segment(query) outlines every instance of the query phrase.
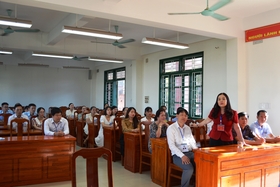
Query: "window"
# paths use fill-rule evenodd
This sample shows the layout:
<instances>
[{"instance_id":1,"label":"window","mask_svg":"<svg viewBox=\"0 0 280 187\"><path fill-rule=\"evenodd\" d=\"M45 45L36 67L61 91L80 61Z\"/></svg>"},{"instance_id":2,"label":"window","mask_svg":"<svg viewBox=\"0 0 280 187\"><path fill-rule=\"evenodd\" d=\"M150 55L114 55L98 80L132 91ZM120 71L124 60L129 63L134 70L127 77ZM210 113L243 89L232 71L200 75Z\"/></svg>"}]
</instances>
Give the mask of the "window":
<instances>
[{"instance_id":1,"label":"window","mask_svg":"<svg viewBox=\"0 0 280 187\"><path fill-rule=\"evenodd\" d=\"M116 69L110 70L103 72L105 73L104 78L105 76L104 85L104 90L105 88L104 95L104 104L107 103L111 106L118 106L118 110L122 110L125 105L125 68L120 68Z\"/></svg>"},{"instance_id":2,"label":"window","mask_svg":"<svg viewBox=\"0 0 280 187\"><path fill-rule=\"evenodd\" d=\"M160 91L159 95L160 101L159 100L160 106L164 104L167 108L170 116L176 115L177 107L182 107L188 110L190 118L202 118L202 99L203 77L203 52L198 53L176 57L160 60Z\"/></svg>"}]
</instances>

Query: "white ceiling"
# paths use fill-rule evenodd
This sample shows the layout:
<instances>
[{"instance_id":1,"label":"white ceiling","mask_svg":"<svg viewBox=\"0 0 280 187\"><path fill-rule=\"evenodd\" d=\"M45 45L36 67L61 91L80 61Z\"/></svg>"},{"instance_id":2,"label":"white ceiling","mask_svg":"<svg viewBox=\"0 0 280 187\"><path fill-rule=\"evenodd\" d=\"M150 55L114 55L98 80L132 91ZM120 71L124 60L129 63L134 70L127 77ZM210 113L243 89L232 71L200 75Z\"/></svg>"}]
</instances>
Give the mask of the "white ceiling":
<instances>
[{"instance_id":1,"label":"white ceiling","mask_svg":"<svg viewBox=\"0 0 280 187\"><path fill-rule=\"evenodd\" d=\"M35 50L37 46L47 45L41 48L50 51L59 51L70 53L74 55L87 55L91 52L88 48L97 48L94 52L96 56L104 56L107 52L101 51L104 49L118 52L126 59L133 59L131 55L125 55L125 53L131 53L131 50L142 51L138 49L147 46L141 43L142 37L153 37L162 38L172 40L177 40L177 31L181 31L179 40L185 43L193 43L215 37L223 39L229 38L233 36L224 37L222 33L214 33L214 29L222 29L234 24L238 23L238 27L242 27L242 20L247 17L280 8L280 0L235 0L228 5L218 10L217 13L224 15L231 18L230 20L222 23L212 18L206 17L199 15L189 15L169 17L166 16L168 12L200 12L206 8L206 0L152 0L97 0L93 1L87 0L79 0L80 7L75 7L78 1L68 1L64 3L65 0L32 0L0 0L0 16L7 16L7 9L16 10L17 18L31 20L33 24L32 28L40 29L43 33L16 33L0 38L0 47L8 46L10 48L17 49L22 52ZM91 41L106 42L110 43L115 41L103 39L98 39L74 35L66 35L59 32L54 32L59 25L64 23L66 19L70 19L72 15L70 22L72 26L76 25L96 29L114 31L114 24L119 26L118 32L123 34L123 40L131 38L135 39L136 41L125 45L127 49L116 49L110 44L99 44L91 43ZM78 45L82 46L87 45L87 50L76 51L72 49L72 45ZM25 39L30 36L30 44L17 44L19 37ZM56 37L57 41L52 45L48 44L48 39L52 36ZM209 0L209 7L219 1L217 0ZM155 22L157 17L162 17L162 23ZM15 10L11 16L15 18ZM159 51L167 48L158 48ZM42 35L45 39L43 43ZM75 12L78 15L76 19ZM181 32L183 30L190 32ZM185 27L189 29L181 29ZM86 6L90 3L91 6ZM5 25L0 27L5 28ZM111 26L109 29L109 22Z\"/></svg>"}]
</instances>

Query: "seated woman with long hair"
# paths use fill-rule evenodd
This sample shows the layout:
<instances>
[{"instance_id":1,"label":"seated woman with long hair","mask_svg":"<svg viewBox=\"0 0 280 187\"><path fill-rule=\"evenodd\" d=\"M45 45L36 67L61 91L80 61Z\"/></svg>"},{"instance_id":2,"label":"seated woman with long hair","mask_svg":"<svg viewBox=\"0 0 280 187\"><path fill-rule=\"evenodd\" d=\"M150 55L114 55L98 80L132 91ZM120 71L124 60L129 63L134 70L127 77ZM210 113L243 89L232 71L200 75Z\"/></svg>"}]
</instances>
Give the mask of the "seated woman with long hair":
<instances>
[{"instance_id":1,"label":"seated woman with long hair","mask_svg":"<svg viewBox=\"0 0 280 187\"><path fill-rule=\"evenodd\" d=\"M125 118L122 121L122 128L123 132L139 132L138 125L139 122L136 115L136 109L133 107L129 107L126 114ZM124 138L123 134L120 138L120 144L121 154L124 155Z\"/></svg>"}]
</instances>

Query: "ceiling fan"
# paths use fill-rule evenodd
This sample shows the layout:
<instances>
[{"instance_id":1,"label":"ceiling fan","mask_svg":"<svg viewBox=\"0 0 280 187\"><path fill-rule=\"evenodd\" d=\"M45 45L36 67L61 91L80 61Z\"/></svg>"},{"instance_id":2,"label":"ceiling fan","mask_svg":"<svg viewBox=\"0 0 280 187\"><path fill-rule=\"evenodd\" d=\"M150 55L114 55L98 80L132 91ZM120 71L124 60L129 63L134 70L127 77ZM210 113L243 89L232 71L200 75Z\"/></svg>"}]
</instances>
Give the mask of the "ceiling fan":
<instances>
[{"instance_id":1,"label":"ceiling fan","mask_svg":"<svg viewBox=\"0 0 280 187\"><path fill-rule=\"evenodd\" d=\"M3 34L0 35L3 36L8 36L8 35L13 33L16 32L38 32L41 30L37 29L13 29L9 26L6 28L2 28L0 27L1 30L3 30ZM8 9L6 10L9 17L11 17L11 15L13 11L14 10Z\"/></svg>"},{"instance_id":2,"label":"ceiling fan","mask_svg":"<svg viewBox=\"0 0 280 187\"><path fill-rule=\"evenodd\" d=\"M1 28L0 26L1 31L2 29L4 33L0 35L3 36L8 36L8 35L13 33L16 32L38 32L41 30L37 29L13 29L9 26L6 28Z\"/></svg>"},{"instance_id":3,"label":"ceiling fan","mask_svg":"<svg viewBox=\"0 0 280 187\"><path fill-rule=\"evenodd\" d=\"M205 8L202 12L198 12L182 13L168 13L168 15L185 15L196 14L200 14L204 16L210 16L220 21L224 21L229 19L228 17L215 13L215 11L230 3L231 2L233 1L231 0L221 0L209 8L208 1L210 0L207 0L207 5L206 10Z\"/></svg>"},{"instance_id":4,"label":"ceiling fan","mask_svg":"<svg viewBox=\"0 0 280 187\"><path fill-rule=\"evenodd\" d=\"M133 42L136 40L132 39L128 39L126 40L119 41L117 40L112 43L105 42L91 41L93 43L99 43L108 44L112 44L112 45L117 47L120 48L127 48L123 45L121 44L131 43L129 42ZM118 26L116 25L114 27L117 34L118 30Z\"/></svg>"}]
</instances>

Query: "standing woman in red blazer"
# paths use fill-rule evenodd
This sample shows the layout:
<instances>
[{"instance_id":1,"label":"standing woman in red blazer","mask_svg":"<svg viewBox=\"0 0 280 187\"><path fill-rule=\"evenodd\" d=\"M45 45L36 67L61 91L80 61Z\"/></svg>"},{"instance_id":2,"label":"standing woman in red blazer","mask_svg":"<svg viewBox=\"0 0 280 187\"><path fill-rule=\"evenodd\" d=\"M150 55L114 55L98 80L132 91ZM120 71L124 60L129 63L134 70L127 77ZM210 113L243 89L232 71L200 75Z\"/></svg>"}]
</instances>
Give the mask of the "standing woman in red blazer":
<instances>
[{"instance_id":1,"label":"standing woman in red blazer","mask_svg":"<svg viewBox=\"0 0 280 187\"><path fill-rule=\"evenodd\" d=\"M228 145L233 144L232 127L233 127L237 134L238 140L244 144L245 144L240 128L238 124L238 116L236 111L232 109L228 95L225 93L219 93L216 99L216 102L210 113L207 118L197 125L198 126L202 126L207 124L213 121L213 124L212 129L209 134L210 138L210 143L209 141L210 146L217 146Z\"/></svg>"}]
</instances>

